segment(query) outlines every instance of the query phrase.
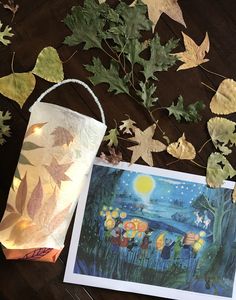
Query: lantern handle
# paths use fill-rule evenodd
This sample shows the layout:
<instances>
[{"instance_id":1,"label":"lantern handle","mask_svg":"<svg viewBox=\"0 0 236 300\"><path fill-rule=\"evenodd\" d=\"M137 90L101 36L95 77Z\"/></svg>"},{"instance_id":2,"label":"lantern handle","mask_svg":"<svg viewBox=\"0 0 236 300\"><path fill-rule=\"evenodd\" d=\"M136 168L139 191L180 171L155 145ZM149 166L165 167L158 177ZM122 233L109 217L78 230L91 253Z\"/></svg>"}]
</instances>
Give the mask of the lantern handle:
<instances>
[{"instance_id":1,"label":"lantern handle","mask_svg":"<svg viewBox=\"0 0 236 300\"><path fill-rule=\"evenodd\" d=\"M92 96L100 111L101 117L103 123L106 125L104 112L100 102L94 93L86 83L77 79L66 79L54 85L49 88L39 96L39 98L34 102L36 103L40 102L45 96L58 87L63 85L67 83L76 83L83 86L90 94ZM34 104L33 104L29 110L31 113L32 108Z\"/></svg>"}]
</instances>

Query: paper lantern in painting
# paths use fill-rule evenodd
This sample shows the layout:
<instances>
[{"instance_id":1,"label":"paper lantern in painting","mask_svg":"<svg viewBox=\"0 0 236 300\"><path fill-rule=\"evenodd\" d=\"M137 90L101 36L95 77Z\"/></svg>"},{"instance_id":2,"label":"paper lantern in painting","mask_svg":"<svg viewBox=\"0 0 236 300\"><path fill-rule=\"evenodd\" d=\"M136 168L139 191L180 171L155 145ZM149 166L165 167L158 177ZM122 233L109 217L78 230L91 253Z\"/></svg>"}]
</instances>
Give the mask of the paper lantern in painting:
<instances>
[{"instance_id":1,"label":"paper lantern in painting","mask_svg":"<svg viewBox=\"0 0 236 300\"><path fill-rule=\"evenodd\" d=\"M60 252L63 248L65 236L79 195L84 182L95 157L106 130L105 120L102 108L98 100L91 90L83 82L73 79L69 79L53 86L42 95L31 108L31 115L24 139L17 167L8 198L7 205L0 227L0 241L3 246L3 251L8 259L36 259L50 261L55 261ZM87 88L99 107L103 123L94 119L58 105L40 102L44 96L57 87L68 82L74 82L82 85Z\"/></svg>"}]
</instances>

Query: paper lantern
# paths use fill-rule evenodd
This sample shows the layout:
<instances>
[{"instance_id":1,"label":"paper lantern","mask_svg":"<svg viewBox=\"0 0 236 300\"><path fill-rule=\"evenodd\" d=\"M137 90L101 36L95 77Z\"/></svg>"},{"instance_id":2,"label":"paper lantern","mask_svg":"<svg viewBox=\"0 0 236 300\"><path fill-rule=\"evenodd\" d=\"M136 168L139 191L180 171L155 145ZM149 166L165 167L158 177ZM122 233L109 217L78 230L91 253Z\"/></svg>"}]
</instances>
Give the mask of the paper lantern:
<instances>
[{"instance_id":1,"label":"paper lantern","mask_svg":"<svg viewBox=\"0 0 236 300\"><path fill-rule=\"evenodd\" d=\"M7 207L0 226L0 240L7 258L45 259L45 254L49 261L54 261L64 246L64 240L78 197L106 130L104 114L99 101L86 84L78 80L68 79L53 86L43 93L31 108L31 115L22 146L21 152L12 185L8 196ZM71 110L57 105L40 102L47 94L59 86L69 82L74 82L84 86L92 95L100 110L103 123ZM50 256L50 250L44 249L51 249L54 257Z\"/></svg>"},{"instance_id":2,"label":"paper lantern","mask_svg":"<svg viewBox=\"0 0 236 300\"><path fill-rule=\"evenodd\" d=\"M126 230L135 230L136 228L135 229L135 224L134 223L130 221L125 221L127 222L124 222L123 228Z\"/></svg>"}]
</instances>

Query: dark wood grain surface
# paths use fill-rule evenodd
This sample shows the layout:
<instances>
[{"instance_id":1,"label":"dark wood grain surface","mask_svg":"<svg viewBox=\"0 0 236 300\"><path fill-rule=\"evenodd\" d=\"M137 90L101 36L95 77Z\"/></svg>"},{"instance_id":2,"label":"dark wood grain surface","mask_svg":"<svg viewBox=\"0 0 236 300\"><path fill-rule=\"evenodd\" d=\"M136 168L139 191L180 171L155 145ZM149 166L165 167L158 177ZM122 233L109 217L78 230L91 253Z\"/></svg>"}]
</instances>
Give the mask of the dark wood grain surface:
<instances>
[{"instance_id":1,"label":"dark wood grain surface","mask_svg":"<svg viewBox=\"0 0 236 300\"><path fill-rule=\"evenodd\" d=\"M12 44L8 47L0 46L0 77L11 73L11 61L13 52L15 52L14 68L15 72L22 72L32 70L38 54L43 47L50 46L56 47L63 62L77 49L80 49L75 56L64 65L65 78L77 78L88 83L88 72L84 69L83 64L88 63L92 55L96 54L96 50L82 51L80 47L69 47L63 44L64 37L70 33L62 21L72 6L83 2L72 0L18 0L20 7L11 26L15 35L12 39ZM163 14L159 21L157 30L163 43L172 37L181 39L178 50L182 51L184 48L182 43L181 32L183 30L200 44L208 30L211 46L208 56L210 62L205 66L213 71L220 73L229 78L236 78L236 0L179 0L188 29L186 29ZM63 279L71 233L72 226L70 226L64 249L59 259L55 264L35 262L13 261L6 261L1 251L0 254L0 300L29 299L66 299L99 300L106 299L117 300L150 299L151 297L141 295L110 291L101 289L67 284L63 283ZM162 106L169 106L181 93L188 104L202 99L208 107L204 110L202 122L195 124L177 123L173 118L169 118L166 112L159 112L154 115L159 119L159 125L166 129L166 133L173 142L184 132L197 149L208 139L206 124L207 120L213 116L209 109L209 103L213 93L201 85L201 80L216 90L222 79L199 68L176 72L176 66L169 71L159 74L158 92L159 102ZM52 84L38 78L36 88L22 109L14 102L0 95L0 110L9 110L13 116L11 124L12 134L5 145L0 147L0 218L4 213L8 193L18 159L25 130L29 117L28 109L41 93ZM107 86L103 84L92 88L104 106L108 128L114 127L114 119L118 122L124 119L126 112L143 129L152 124L150 117L142 108L125 95L113 95L107 91ZM46 101L62 105L92 117L99 119L99 112L88 94L83 88L72 85L68 85L59 89L48 96ZM206 171L188 162L184 161L169 165L169 169L204 175ZM168 163L174 160L164 152L153 155L156 167L166 168ZM210 142L195 160L205 166L207 159L213 148ZM11 13L0 6L0 20L7 24L11 23ZM125 142L121 147L125 161L129 161L131 157L131 152L125 149ZM232 164L236 166L235 151L229 158ZM228 119L235 120L235 115L230 115ZM155 138L161 138L157 131ZM170 298L175 298L174 291ZM145 164L141 159L138 163Z\"/></svg>"}]
</instances>

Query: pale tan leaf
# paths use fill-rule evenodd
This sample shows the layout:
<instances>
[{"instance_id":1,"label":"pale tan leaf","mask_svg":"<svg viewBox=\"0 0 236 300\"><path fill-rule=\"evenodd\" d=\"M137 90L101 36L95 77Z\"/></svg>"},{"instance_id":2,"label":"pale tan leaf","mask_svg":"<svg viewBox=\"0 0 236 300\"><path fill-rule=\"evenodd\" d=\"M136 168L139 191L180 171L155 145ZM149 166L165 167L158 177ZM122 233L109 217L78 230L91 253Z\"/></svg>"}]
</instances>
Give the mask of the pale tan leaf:
<instances>
[{"instance_id":1,"label":"pale tan leaf","mask_svg":"<svg viewBox=\"0 0 236 300\"><path fill-rule=\"evenodd\" d=\"M27 206L27 211L29 216L33 219L40 208L42 203L43 195L43 188L42 186L40 177L39 176L39 180L32 193L29 199Z\"/></svg>"},{"instance_id":2,"label":"pale tan leaf","mask_svg":"<svg viewBox=\"0 0 236 300\"><path fill-rule=\"evenodd\" d=\"M183 52L173 54L176 55L181 62L185 63L181 65L177 70L177 71L191 68L196 67L210 60L205 58L206 53L208 53L210 49L210 43L208 33L206 33L204 40L200 46L199 46L188 36L182 32L183 38L184 39L185 51Z\"/></svg>"},{"instance_id":3,"label":"pale tan leaf","mask_svg":"<svg viewBox=\"0 0 236 300\"><path fill-rule=\"evenodd\" d=\"M38 222L42 225L40 226L45 226L45 224L48 224L53 214L56 207L56 199L57 201L56 194L56 188L55 186L53 193L48 199L42 207L39 213L38 218Z\"/></svg>"},{"instance_id":4,"label":"pale tan leaf","mask_svg":"<svg viewBox=\"0 0 236 300\"><path fill-rule=\"evenodd\" d=\"M66 144L68 147L70 143L73 142L74 138L74 137L68 130L64 128L59 126L60 127L55 128L55 130L50 134L54 136L54 142L53 147L56 146L61 146Z\"/></svg>"},{"instance_id":5,"label":"pale tan leaf","mask_svg":"<svg viewBox=\"0 0 236 300\"><path fill-rule=\"evenodd\" d=\"M138 145L127 148L133 152L131 160L131 164L135 163L140 157L145 161L148 165L153 166L153 161L151 152L161 152L165 150L166 149L166 145L165 145L161 142L157 140L152 139L154 135L156 127L155 123L146 129L147 130L142 131L138 128L135 128L134 132L135 136L128 139L131 141L135 141Z\"/></svg>"},{"instance_id":6,"label":"pale tan leaf","mask_svg":"<svg viewBox=\"0 0 236 300\"><path fill-rule=\"evenodd\" d=\"M221 115L225 115L229 114L234 113L236 112L236 82L232 79L226 79L221 82L221 83L218 88L210 103L210 108L213 113Z\"/></svg>"},{"instance_id":7,"label":"pale tan leaf","mask_svg":"<svg viewBox=\"0 0 236 300\"><path fill-rule=\"evenodd\" d=\"M49 225L49 229L51 233L52 232L60 226L65 220L68 216L69 211L71 206L71 205L70 203L67 207L60 212L54 217L52 219Z\"/></svg>"},{"instance_id":8,"label":"pale tan leaf","mask_svg":"<svg viewBox=\"0 0 236 300\"><path fill-rule=\"evenodd\" d=\"M131 135L133 134L136 127L134 124L136 124L136 122L129 118L126 120L121 121L123 124L119 126L119 130L122 131L124 129L123 133L126 133Z\"/></svg>"},{"instance_id":9,"label":"pale tan leaf","mask_svg":"<svg viewBox=\"0 0 236 300\"><path fill-rule=\"evenodd\" d=\"M1 221L0 226L0 231L2 231L8 228L14 224L20 217L21 216L17 213L11 213Z\"/></svg>"},{"instance_id":10,"label":"pale tan leaf","mask_svg":"<svg viewBox=\"0 0 236 300\"><path fill-rule=\"evenodd\" d=\"M16 197L16 208L19 213L22 214L25 206L27 194L27 173L25 173L25 175L22 180L17 190Z\"/></svg>"},{"instance_id":11,"label":"pale tan leaf","mask_svg":"<svg viewBox=\"0 0 236 300\"><path fill-rule=\"evenodd\" d=\"M48 123L46 122L42 123L39 123L31 125L27 130L25 136L25 138L32 134L39 132L37 131L39 130L45 125Z\"/></svg>"},{"instance_id":12,"label":"pale tan leaf","mask_svg":"<svg viewBox=\"0 0 236 300\"><path fill-rule=\"evenodd\" d=\"M191 143L186 140L184 132L182 136L182 137L179 138L177 142L171 143L167 148L167 152L174 157L181 160L193 160L196 156L196 151L194 147Z\"/></svg>"}]
</instances>

